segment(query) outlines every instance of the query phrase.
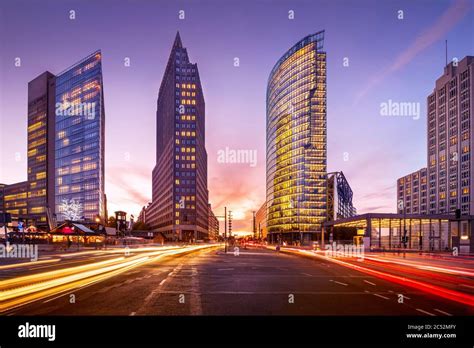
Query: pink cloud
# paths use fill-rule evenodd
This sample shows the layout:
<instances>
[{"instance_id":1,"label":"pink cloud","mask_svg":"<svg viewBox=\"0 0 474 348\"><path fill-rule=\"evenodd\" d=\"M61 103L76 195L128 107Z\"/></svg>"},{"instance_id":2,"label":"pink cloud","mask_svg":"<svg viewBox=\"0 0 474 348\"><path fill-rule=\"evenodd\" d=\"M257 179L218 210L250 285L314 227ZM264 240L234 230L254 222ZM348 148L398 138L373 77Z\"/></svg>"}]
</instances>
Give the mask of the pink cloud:
<instances>
[{"instance_id":1,"label":"pink cloud","mask_svg":"<svg viewBox=\"0 0 474 348\"><path fill-rule=\"evenodd\" d=\"M462 0L458 1L454 1L452 5L443 13L433 25L422 31L410 45L410 46L397 56L392 64L377 75L373 76L365 87L356 95L355 104L373 88L391 74L401 69L408 64L420 53L445 36L472 8L472 3L468 0Z\"/></svg>"}]
</instances>

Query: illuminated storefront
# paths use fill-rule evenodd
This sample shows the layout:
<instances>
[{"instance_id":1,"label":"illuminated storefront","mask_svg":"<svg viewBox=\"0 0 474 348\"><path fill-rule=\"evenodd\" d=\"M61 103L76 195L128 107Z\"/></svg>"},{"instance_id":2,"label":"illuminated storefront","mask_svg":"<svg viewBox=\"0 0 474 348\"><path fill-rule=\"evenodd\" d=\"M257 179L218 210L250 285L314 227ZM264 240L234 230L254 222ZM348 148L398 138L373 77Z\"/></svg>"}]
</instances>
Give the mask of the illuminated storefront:
<instances>
[{"instance_id":1,"label":"illuminated storefront","mask_svg":"<svg viewBox=\"0 0 474 348\"><path fill-rule=\"evenodd\" d=\"M452 250L455 246L461 251L465 248L474 250L473 236L474 222L474 216L463 216L458 219L453 215L441 214L422 214L412 215L381 213L369 213L353 217L324 223L324 238L326 243L333 241L333 232L338 228L353 228L354 235L362 235L370 241L369 247L373 250L384 250L409 249L429 251L443 251ZM347 239L339 242L351 243L353 239Z\"/></svg>"}]
</instances>

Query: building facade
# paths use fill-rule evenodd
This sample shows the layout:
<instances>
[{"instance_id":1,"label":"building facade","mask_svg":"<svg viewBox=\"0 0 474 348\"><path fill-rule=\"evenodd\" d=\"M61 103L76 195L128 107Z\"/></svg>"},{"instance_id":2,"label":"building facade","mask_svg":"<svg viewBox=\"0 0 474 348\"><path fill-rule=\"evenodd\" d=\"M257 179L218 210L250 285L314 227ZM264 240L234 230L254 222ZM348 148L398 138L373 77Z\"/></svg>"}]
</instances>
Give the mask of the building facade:
<instances>
[{"instance_id":1,"label":"building facade","mask_svg":"<svg viewBox=\"0 0 474 348\"><path fill-rule=\"evenodd\" d=\"M397 212L400 214L428 214L428 189L427 178L428 180L427 168L423 168L397 180Z\"/></svg>"},{"instance_id":2,"label":"building facade","mask_svg":"<svg viewBox=\"0 0 474 348\"><path fill-rule=\"evenodd\" d=\"M342 219L355 216L357 213L356 209L353 204L353 192L343 172L339 172L328 173L327 194L328 196L327 201L328 205L327 212L327 221Z\"/></svg>"},{"instance_id":3,"label":"building facade","mask_svg":"<svg viewBox=\"0 0 474 348\"><path fill-rule=\"evenodd\" d=\"M147 216L148 222L154 231L161 232L169 239L186 241L208 238L208 200L207 177L207 155L205 147L205 104L197 64L190 62L186 48L183 47L179 33L177 33L169 58L158 95L156 116L157 122L156 135L156 165L152 174L152 204L148 207Z\"/></svg>"},{"instance_id":4,"label":"building facade","mask_svg":"<svg viewBox=\"0 0 474 348\"><path fill-rule=\"evenodd\" d=\"M458 62L451 62L445 68L444 74L437 80L433 93L427 97L428 108L428 142L427 146L428 152L429 211L431 214L438 213L451 213L460 208L462 215L474 215L474 160L472 154L474 143L473 127L474 121L474 100L473 96L474 84L474 56L468 56Z\"/></svg>"},{"instance_id":5,"label":"building facade","mask_svg":"<svg viewBox=\"0 0 474 348\"><path fill-rule=\"evenodd\" d=\"M268 79L266 103L267 125L266 143L267 153L266 173L267 221L268 231L273 241L278 240L294 241L295 240L308 241L316 238L315 234L320 233L327 214L326 194L327 160L326 87L326 54L323 50L324 30L315 34L306 36L287 51L278 61L272 70Z\"/></svg>"},{"instance_id":6,"label":"building facade","mask_svg":"<svg viewBox=\"0 0 474 348\"><path fill-rule=\"evenodd\" d=\"M474 143L473 129L474 119L474 100L473 96L474 84L474 56L468 56L460 61L452 61L445 67L443 75L437 79L434 90L427 98L427 167L397 180L397 212L408 214L453 214L458 210L464 215L474 215L474 160L472 154Z\"/></svg>"},{"instance_id":7,"label":"building facade","mask_svg":"<svg viewBox=\"0 0 474 348\"><path fill-rule=\"evenodd\" d=\"M219 238L219 222L212 209L211 204L208 205L209 210L208 215L209 216L208 223L209 239L216 240L220 239Z\"/></svg>"},{"instance_id":8,"label":"building facade","mask_svg":"<svg viewBox=\"0 0 474 348\"><path fill-rule=\"evenodd\" d=\"M267 238L268 231L267 228L267 206L265 201L256 213L255 217L255 221L257 232L257 239L259 239L263 240Z\"/></svg>"},{"instance_id":9,"label":"building facade","mask_svg":"<svg viewBox=\"0 0 474 348\"><path fill-rule=\"evenodd\" d=\"M38 227L43 228L48 227L48 208L50 213L54 211L54 194L55 172L54 166L55 124L55 86L56 78L51 72L45 72L28 83L28 133L27 140L28 155L27 164L28 198L27 202L28 216L32 223Z\"/></svg>"},{"instance_id":10,"label":"building facade","mask_svg":"<svg viewBox=\"0 0 474 348\"><path fill-rule=\"evenodd\" d=\"M26 181L21 182L3 186L3 191L4 213L10 213L12 219L17 221L21 220L28 224L31 222L28 217L28 184L29 183Z\"/></svg>"},{"instance_id":11,"label":"building facade","mask_svg":"<svg viewBox=\"0 0 474 348\"><path fill-rule=\"evenodd\" d=\"M98 217L105 220L104 175L105 121L101 51L96 51L58 75L56 79L56 98L55 177L55 209L58 221L70 220L93 221Z\"/></svg>"},{"instance_id":12,"label":"building facade","mask_svg":"<svg viewBox=\"0 0 474 348\"><path fill-rule=\"evenodd\" d=\"M0 214L3 213L4 213L4 193L6 185L0 183Z\"/></svg>"}]
</instances>

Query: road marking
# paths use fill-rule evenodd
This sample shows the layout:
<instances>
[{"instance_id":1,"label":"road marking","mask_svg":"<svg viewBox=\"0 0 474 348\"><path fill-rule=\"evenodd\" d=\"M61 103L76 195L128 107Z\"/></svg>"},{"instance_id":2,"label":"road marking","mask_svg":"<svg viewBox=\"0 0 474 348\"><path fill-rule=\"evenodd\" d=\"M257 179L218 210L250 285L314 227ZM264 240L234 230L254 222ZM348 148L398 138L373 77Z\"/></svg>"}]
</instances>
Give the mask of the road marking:
<instances>
[{"instance_id":1,"label":"road marking","mask_svg":"<svg viewBox=\"0 0 474 348\"><path fill-rule=\"evenodd\" d=\"M452 316L452 314L446 312L435 308L434 310L438 312L448 316Z\"/></svg>"},{"instance_id":2,"label":"road marking","mask_svg":"<svg viewBox=\"0 0 474 348\"><path fill-rule=\"evenodd\" d=\"M331 280L330 281L344 286L348 286L348 284L342 282Z\"/></svg>"},{"instance_id":3,"label":"road marking","mask_svg":"<svg viewBox=\"0 0 474 348\"><path fill-rule=\"evenodd\" d=\"M288 291L205 291L207 292L194 293L201 296L208 295L271 295L288 295ZM346 295L350 296L355 295L366 295L367 293L360 291L299 291L297 292L293 292L294 295ZM193 292L188 291L176 290L164 290L159 292L162 294L192 294Z\"/></svg>"},{"instance_id":4,"label":"road marking","mask_svg":"<svg viewBox=\"0 0 474 348\"><path fill-rule=\"evenodd\" d=\"M373 295L384 299L389 300L389 298L385 296L379 294L373 293Z\"/></svg>"},{"instance_id":5,"label":"road marking","mask_svg":"<svg viewBox=\"0 0 474 348\"><path fill-rule=\"evenodd\" d=\"M376 286L376 284L372 282L365 280L363 280L364 282L374 286Z\"/></svg>"},{"instance_id":6,"label":"road marking","mask_svg":"<svg viewBox=\"0 0 474 348\"><path fill-rule=\"evenodd\" d=\"M410 300L411 298L407 296L402 294L403 298L406 299Z\"/></svg>"},{"instance_id":7,"label":"road marking","mask_svg":"<svg viewBox=\"0 0 474 348\"><path fill-rule=\"evenodd\" d=\"M312 277L312 275L307 273L300 273L306 276Z\"/></svg>"},{"instance_id":8,"label":"road marking","mask_svg":"<svg viewBox=\"0 0 474 348\"><path fill-rule=\"evenodd\" d=\"M159 284L159 286L161 286L166 282L167 278L163 279Z\"/></svg>"},{"instance_id":9,"label":"road marking","mask_svg":"<svg viewBox=\"0 0 474 348\"><path fill-rule=\"evenodd\" d=\"M70 291L66 293L60 295L46 300L44 301L43 302L43 303L47 303L55 300L59 298L67 295L75 291L74 289L74 291Z\"/></svg>"},{"instance_id":10,"label":"road marking","mask_svg":"<svg viewBox=\"0 0 474 348\"><path fill-rule=\"evenodd\" d=\"M190 297L190 314L193 315L202 315L202 311L201 294L199 293L200 289L199 277L197 277L198 273L197 268L193 266L192 265L192 270L191 287L192 291Z\"/></svg>"},{"instance_id":11,"label":"road marking","mask_svg":"<svg viewBox=\"0 0 474 348\"><path fill-rule=\"evenodd\" d=\"M225 271L234 270L234 268L220 268L222 269L217 269L217 271Z\"/></svg>"},{"instance_id":12,"label":"road marking","mask_svg":"<svg viewBox=\"0 0 474 348\"><path fill-rule=\"evenodd\" d=\"M135 316L136 312L132 312L131 311L130 316Z\"/></svg>"},{"instance_id":13,"label":"road marking","mask_svg":"<svg viewBox=\"0 0 474 348\"><path fill-rule=\"evenodd\" d=\"M428 312L418 308L416 308L416 310L422 313L432 316L436 316L435 314Z\"/></svg>"}]
</instances>

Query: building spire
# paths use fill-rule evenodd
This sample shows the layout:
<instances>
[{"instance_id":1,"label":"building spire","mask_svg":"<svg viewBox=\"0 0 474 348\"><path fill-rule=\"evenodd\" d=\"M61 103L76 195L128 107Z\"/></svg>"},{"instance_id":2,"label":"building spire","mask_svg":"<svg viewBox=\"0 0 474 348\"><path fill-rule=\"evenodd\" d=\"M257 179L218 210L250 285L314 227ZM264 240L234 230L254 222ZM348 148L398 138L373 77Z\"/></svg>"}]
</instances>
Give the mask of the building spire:
<instances>
[{"instance_id":1,"label":"building spire","mask_svg":"<svg viewBox=\"0 0 474 348\"><path fill-rule=\"evenodd\" d=\"M179 32L178 30L174 41L173 48L182 48L182 44Z\"/></svg>"}]
</instances>

